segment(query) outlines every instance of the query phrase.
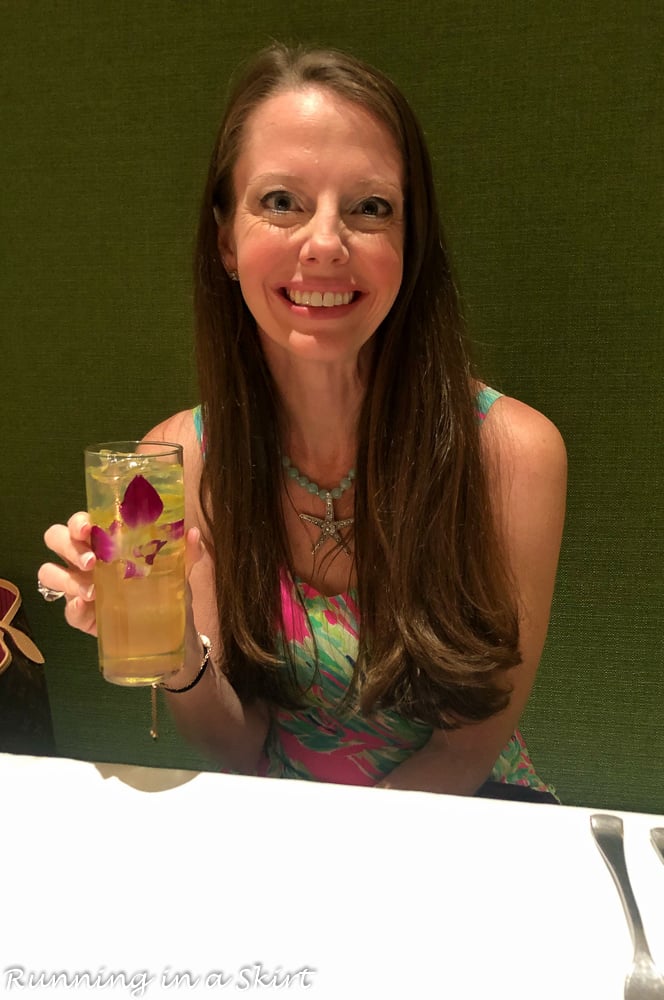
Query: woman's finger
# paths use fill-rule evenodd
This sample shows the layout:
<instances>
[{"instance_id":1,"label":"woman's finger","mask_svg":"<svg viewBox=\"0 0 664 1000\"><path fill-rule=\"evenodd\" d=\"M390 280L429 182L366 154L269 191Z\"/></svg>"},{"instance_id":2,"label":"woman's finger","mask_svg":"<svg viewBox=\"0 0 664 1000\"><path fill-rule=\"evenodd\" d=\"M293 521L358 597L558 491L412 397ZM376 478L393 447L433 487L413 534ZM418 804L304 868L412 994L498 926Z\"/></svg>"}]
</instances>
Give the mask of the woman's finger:
<instances>
[{"instance_id":1,"label":"woman's finger","mask_svg":"<svg viewBox=\"0 0 664 1000\"><path fill-rule=\"evenodd\" d=\"M46 587L52 590L61 592L70 598L79 596L86 601L94 600L94 585L92 572L83 572L54 563L46 563L41 565L38 572L38 579Z\"/></svg>"},{"instance_id":2,"label":"woman's finger","mask_svg":"<svg viewBox=\"0 0 664 1000\"><path fill-rule=\"evenodd\" d=\"M82 542L89 542L91 530L91 524L89 516L87 512L75 512L69 519L67 523L67 527L73 539Z\"/></svg>"},{"instance_id":3,"label":"woman's finger","mask_svg":"<svg viewBox=\"0 0 664 1000\"><path fill-rule=\"evenodd\" d=\"M74 527L70 528L71 518L67 525L58 524L50 526L44 533L44 541L47 547L72 567L75 567L83 571L89 571L94 567L95 557L89 543L90 531L89 521L87 528L79 523L75 523ZM84 537L87 532L87 539Z\"/></svg>"},{"instance_id":4,"label":"woman's finger","mask_svg":"<svg viewBox=\"0 0 664 1000\"><path fill-rule=\"evenodd\" d=\"M196 526L187 531L185 539L185 566L186 578L188 579L194 565L199 561L203 554L204 550L200 531Z\"/></svg>"},{"instance_id":5,"label":"woman's finger","mask_svg":"<svg viewBox=\"0 0 664 1000\"><path fill-rule=\"evenodd\" d=\"M94 602L89 602L84 600L80 597L75 597L67 600L65 610L65 619L69 625L87 634L96 636L97 632L96 621L96 611Z\"/></svg>"}]
</instances>

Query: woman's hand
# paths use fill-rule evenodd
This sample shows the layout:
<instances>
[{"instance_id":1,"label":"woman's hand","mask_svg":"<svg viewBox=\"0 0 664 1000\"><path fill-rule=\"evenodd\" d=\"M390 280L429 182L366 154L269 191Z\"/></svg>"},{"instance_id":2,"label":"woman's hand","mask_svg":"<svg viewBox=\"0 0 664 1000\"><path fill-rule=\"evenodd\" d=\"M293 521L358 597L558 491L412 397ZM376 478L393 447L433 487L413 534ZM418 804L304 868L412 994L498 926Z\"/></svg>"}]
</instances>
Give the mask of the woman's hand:
<instances>
[{"instance_id":1,"label":"woman's hand","mask_svg":"<svg viewBox=\"0 0 664 1000\"><path fill-rule=\"evenodd\" d=\"M39 568L38 577L44 586L63 592L66 599L65 618L71 626L91 635L97 635L93 572L96 558L90 544L91 524L87 512L77 512L70 517L66 525L60 524L51 525L44 534L45 545L63 560L64 565L50 562L44 564Z\"/></svg>"},{"instance_id":2,"label":"woman's hand","mask_svg":"<svg viewBox=\"0 0 664 1000\"><path fill-rule=\"evenodd\" d=\"M41 566L38 573L39 580L46 587L63 592L66 600L65 619L73 627L93 636L97 634L95 595L93 574L96 558L90 544L91 524L87 512L77 512L70 517L66 525L58 524L50 526L43 535L45 543L65 564L48 562ZM186 532L185 566L187 581L193 565L201 558L203 550L199 528L193 527ZM187 586L188 620L192 620L190 591Z\"/></svg>"}]
</instances>

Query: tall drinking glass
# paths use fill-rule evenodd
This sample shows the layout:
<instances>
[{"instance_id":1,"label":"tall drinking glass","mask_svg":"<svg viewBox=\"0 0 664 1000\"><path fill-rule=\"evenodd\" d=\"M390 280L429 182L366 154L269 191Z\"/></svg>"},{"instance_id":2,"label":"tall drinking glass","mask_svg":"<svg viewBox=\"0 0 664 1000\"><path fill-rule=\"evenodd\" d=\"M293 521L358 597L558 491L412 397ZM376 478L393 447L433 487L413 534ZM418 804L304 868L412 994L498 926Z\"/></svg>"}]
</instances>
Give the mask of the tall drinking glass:
<instances>
[{"instance_id":1,"label":"tall drinking glass","mask_svg":"<svg viewBox=\"0 0 664 1000\"><path fill-rule=\"evenodd\" d=\"M97 558L94 574L100 670L106 680L119 685L149 685L166 679L182 667L184 660L185 604L184 537L184 490L181 446L163 442L141 441L122 441L92 445L85 449L85 475L88 509L92 525L91 544Z\"/></svg>"}]
</instances>

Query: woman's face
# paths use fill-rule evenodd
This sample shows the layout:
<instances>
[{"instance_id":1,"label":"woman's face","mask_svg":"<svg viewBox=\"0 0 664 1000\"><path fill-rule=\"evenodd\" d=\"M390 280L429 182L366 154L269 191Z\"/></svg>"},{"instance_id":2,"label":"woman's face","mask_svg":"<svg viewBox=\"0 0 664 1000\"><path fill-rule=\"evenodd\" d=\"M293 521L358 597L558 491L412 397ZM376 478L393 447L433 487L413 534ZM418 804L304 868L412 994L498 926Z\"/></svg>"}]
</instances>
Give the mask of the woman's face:
<instances>
[{"instance_id":1,"label":"woman's face","mask_svg":"<svg viewBox=\"0 0 664 1000\"><path fill-rule=\"evenodd\" d=\"M255 319L269 357L282 350L302 359L330 362L352 360L371 337L392 306L402 280L404 224L403 163L389 130L363 109L324 88L310 87L278 94L262 102L249 118L234 174L236 209L231 223L219 229L219 250L226 268L238 270L244 299Z\"/></svg>"}]
</instances>

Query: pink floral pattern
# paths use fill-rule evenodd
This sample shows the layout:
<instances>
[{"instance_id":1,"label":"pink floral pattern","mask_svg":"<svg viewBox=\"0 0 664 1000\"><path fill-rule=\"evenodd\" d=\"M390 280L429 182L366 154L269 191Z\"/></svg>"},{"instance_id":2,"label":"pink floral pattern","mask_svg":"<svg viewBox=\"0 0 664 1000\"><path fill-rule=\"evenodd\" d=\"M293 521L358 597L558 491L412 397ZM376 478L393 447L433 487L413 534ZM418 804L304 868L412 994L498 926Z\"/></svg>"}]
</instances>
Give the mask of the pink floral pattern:
<instances>
[{"instance_id":1,"label":"pink floral pattern","mask_svg":"<svg viewBox=\"0 0 664 1000\"><path fill-rule=\"evenodd\" d=\"M340 704L351 680L358 647L358 607L354 591L332 597L322 595L309 585L297 580L291 581L282 573L281 590L286 631L279 636L279 644L285 657L287 644L295 665L298 681L306 691L304 708L295 711L275 707L270 731L259 773L267 776L293 778L370 786L375 784L425 744L433 733L432 727L424 723L406 719L392 710L378 710L366 717L355 703L342 710ZM492 781L517 784L543 791L554 791L537 776L522 735L516 731L496 761L490 776Z\"/></svg>"},{"instance_id":2,"label":"pink floral pattern","mask_svg":"<svg viewBox=\"0 0 664 1000\"><path fill-rule=\"evenodd\" d=\"M408 720L391 710L379 710L368 716L363 715L356 703L343 710L339 705L348 689L357 656L360 614L355 590L332 597L324 596L302 580L291 580L284 571L280 583L284 631L277 636L277 644L284 655L289 648L299 681L306 693L306 706L297 711L275 708L259 774L267 776L293 778L372 786L427 743L433 731L427 724ZM513 734L494 765L489 779L555 793L536 773L523 738L518 731ZM476 396L476 417L481 423L500 394L486 386ZM193 412L198 438L204 452L204 431L201 408L197 407Z\"/></svg>"}]
</instances>

